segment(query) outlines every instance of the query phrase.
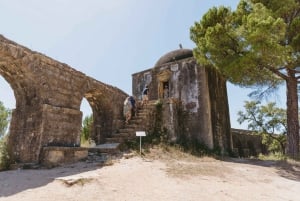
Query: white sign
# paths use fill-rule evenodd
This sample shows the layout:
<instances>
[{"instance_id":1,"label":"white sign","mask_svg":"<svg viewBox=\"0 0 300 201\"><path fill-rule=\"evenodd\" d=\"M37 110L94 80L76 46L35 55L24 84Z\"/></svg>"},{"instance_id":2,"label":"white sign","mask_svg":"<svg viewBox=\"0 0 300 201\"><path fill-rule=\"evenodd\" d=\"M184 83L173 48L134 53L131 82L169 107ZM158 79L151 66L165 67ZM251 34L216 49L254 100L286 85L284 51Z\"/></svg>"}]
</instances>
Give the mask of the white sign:
<instances>
[{"instance_id":1,"label":"white sign","mask_svg":"<svg viewBox=\"0 0 300 201\"><path fill-rule=\"evenodd\" d=\"M136 131L136 136L146 136L146 135L145 131Z\"/></svg>"},{"instance_id":2,"label":"white sign","mask_svg":"<svg viewBox=\"0 0 300 201\"><path fill-rule=\"evenodd\" d=\"M140 156L142 153L142 149L141 144L142 144L141 140L142 136L146 136L146 135L145 131L136 131L136 136L139 136L140 138Z\"/></svg>"}]
</instances>

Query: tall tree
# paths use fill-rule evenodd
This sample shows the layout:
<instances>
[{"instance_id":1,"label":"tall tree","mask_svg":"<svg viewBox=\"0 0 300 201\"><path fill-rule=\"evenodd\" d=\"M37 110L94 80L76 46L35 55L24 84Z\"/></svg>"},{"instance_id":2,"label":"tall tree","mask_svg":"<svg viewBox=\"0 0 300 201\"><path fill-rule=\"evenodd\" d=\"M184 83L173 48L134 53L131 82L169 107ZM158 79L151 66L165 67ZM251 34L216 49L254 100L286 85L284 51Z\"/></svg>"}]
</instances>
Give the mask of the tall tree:
<instances>
[{"instance_id":1,"label":"tall tree","mask_svg":"<svg viewBox=\"0 0 300 201\"><path fill-rule=\"evenodd\" d=\"M3 135L4 136L5 133L9 124L11 111L7 108L5 108L5 107L1 101L0 102L0 139Z\"/></svg>"},{"instance_id":2,"label":"tall tree","mask_svg":"<svg viewBox=\"0 0 300 201\"><path fill-rule=\"evenodd\" d=\"M241 0L235 12L225 7L211 8L202 18L200 22L196 22L191 28L191 38L196 44L194 51L194 55L201 64L206 66L215 68L227 78L231 82L238 85L246 87L255 87L258 95L265 94L275 89L282 83L286 82L287 98L287 154L292 157L299 157L299 134L298 101L297 86L300 81L300 13L300 4L299 0Z\"/></svg>"}]
</instances>

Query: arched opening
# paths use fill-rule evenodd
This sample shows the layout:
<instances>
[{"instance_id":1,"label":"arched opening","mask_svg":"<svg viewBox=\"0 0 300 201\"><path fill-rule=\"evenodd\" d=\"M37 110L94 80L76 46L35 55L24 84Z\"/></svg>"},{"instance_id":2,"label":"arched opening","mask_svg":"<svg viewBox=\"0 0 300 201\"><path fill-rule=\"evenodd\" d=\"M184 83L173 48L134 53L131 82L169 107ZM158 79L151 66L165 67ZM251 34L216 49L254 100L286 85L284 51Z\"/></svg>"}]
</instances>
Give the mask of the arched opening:
<instances>
[{"instance_id":1,"label":"arched opening","mask_svg":"<svg viewBox=\"0 0 300 201\"><path fill-rule=\"evenodd\" d=\"M10 165L10 158L7 145L8 141L8 136L10 128L11 112L15 107L16 103L14 93L9 83L7 83L5 79L1 76L0 77L0 86L1 96L0 100L2 104L2 106L5 108L1 109L1 123L0 144L0 171L3 170L8 169Z\"/></svg>"},{"instance_id":2,"label":"arched opening","mask_svg":"<svg viewBox=\"0 0 300 201\"><path fill-rule=\"evenodd\" d=\"M169 98L169 82L163 82L162 86L163 84L163 98L165 99Z\"/></svg>"},{"instance_id":3,"label":"arched opening","mask_svg":"<svg viewBox=\"0 0 300 201\"><path fill-rule=\"evenodd\" d=\"M94 146L94 142L91 139L91 134L93 127L93 112L91 107L89 103L86 98L83 98L81 103L80 110L82 113L82 121L80 137L80 146L83 147L89 147Z\"/></svg>"},{"instance_id":4,"label":"arched opening","mask_svg":"<svg viewBox=\"0 0 300 201\"><path fill-rule=\"evenodd\" d=\"M0 86L1 96L0 101L3 103L4 107L9 109L12 110L16 108L16 100L14 94L14 92L11 87L9 83L1 76L0 77ZM9 132L9 128L10 122L6 130L5 134L7 134Z\"/></svg>"},{"instance_id":5,"label":"arched opening","mask_svg":"<svg viewBox=\"0 0 300 201\"><path fill-rule=\"evenodd\" d=\"M172 74L170 70L165 70L161 72L157 75L158 83L158 98L160 99L164 98L168 98L169 96L169 82L171 74Z\"/></svg>"},{"instance_id":6,"label":"arched opening","mask_svg":"<svg viewBox=\"0 0 300 201\"><path fill-rule=\"evenodd\" d=\"M114 126L114 117L115 115L113 110L114 106L114 102L111 99L111 94L104 94L107 93L103 91L100 89L96 89L94 88L85 93L85 94L83 99L87 100L85 104L88 104L91 109L92 113L92 119L93 119L91 127L89 128L90 130L89 136L90 140L91 141L93 146L105 143L106 138L111 136L109 135L111 135L113 131L112 130Z\"/></svg>"}]
</instances>

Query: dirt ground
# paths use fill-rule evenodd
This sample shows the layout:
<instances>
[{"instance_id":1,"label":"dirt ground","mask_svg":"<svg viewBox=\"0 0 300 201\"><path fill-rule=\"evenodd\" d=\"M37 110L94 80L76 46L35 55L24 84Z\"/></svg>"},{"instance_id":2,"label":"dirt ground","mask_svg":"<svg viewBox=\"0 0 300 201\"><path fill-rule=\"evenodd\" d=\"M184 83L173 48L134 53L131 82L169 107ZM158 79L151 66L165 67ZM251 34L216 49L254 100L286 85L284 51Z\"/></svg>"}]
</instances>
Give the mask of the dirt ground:
<instances>
[{"instance_id":1,"label":"dirt ground","mask_svg":"<svg viewBox=\"0 0 300 201\"><path fill-rule=\"evenodd\" d=\"M17 170L0 172L0 201L85 201L89 200L110 201L213 201L261 201L265 200L272 201L300 201L300 164L295 162L264 161L249 159L227 159L219 160L208 157L199 158L183 153L176 153L158 149L154 149L144 157L127 155L109 162L104 165L82 162L50 169L26 170Z\"/></svg>"}]
</instances>

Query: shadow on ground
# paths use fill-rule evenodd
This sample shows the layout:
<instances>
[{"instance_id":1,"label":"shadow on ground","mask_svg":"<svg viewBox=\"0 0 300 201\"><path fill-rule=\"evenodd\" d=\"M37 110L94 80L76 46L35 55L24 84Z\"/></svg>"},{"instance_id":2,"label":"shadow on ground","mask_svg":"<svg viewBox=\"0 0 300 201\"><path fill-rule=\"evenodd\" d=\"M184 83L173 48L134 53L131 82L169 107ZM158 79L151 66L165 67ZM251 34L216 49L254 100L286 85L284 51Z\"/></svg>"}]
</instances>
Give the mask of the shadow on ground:
<instances>
[{"instance_id":1,"label":"shadow on ground","mask_svg":"<svg viewBox=\"0 0 300 201\"><path fill-rule=\"evenodd\" d=\"M230 162L241 163L259 166L267 167L271 167L276 169L278 174L282 177L286 178L287 179L298 181L300 181L300 162L294 161L287 161L263 160L256 159L238 158L229 158L223 160Z\"/></svg>"},{"instance_id":2,"label":"shadow on ground","mask_svg":"<svg viewBox=\"0 0 300 201\"><path fill-rule=\"evenodd\" d=\"M0 172L0 197L6 197L28 190L45 186L46 185L61 177L65 177L74 175L94 170L99 169L107 165L110 165L114 162L110 161L105 161L100 163L98 162L92 162L80 162L72 164L68 164L50 169L22 169L6 171ZM113 159L118 159L122 157L122 155L118 155Z\"/></svg>"}]
</instances>

